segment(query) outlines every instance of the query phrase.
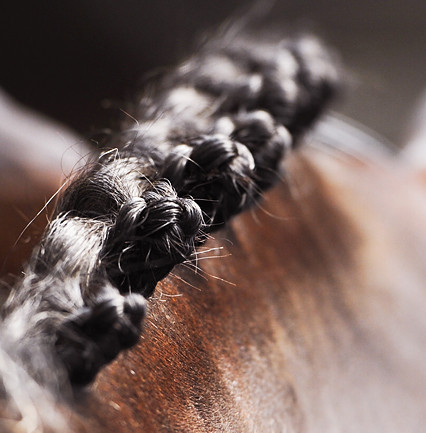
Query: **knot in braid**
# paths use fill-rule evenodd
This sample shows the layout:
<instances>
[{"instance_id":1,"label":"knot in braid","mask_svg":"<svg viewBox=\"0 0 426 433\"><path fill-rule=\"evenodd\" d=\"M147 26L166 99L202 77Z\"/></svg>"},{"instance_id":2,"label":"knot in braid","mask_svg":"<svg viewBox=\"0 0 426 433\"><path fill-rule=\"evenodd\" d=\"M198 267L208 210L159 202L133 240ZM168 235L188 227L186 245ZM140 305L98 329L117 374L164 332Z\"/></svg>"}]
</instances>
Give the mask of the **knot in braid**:
<instances>
[{"instance_id":1,"label":"knot in braid","mask_svg":"<svg viewBox=\"0 0 426 433\"><path fill-rule=\"evenodd\" d=\"M292 137L285 127L275 122L271 115L265 111L259 110L245 113L241 113L231 118L220 118L218 122L218 128L225 119L230 123L229 125L231 138L245 145L249 149L253 156L255 163L254 178L257 188L257 193L269 187L276 181L279 167L282 159L286 152L290 150L292 145Z\"/></svg>"},{"instance_id":2,"label":"knot in braid","mask_svg":"<svg viewBox=\"0 0 426 433\"><path fill-rule=\"evenodd\" d=\"M181 195L191 195L200 206L208 219L208 225L222 224L230 217L243 209L248 203L253 195L254 186L253 177L255 163L252 155L246 146L223 135L217 134L215 135L204 135L191 140L188 145L181 145L165 160L164 169L161 174L170 181Z\"/></svg>"},{"instance_id":3,"label":"knot in braid","mask_svg":"<svg viewBox=\"0 0 426 433\"><path fill-rule=\"evenodd\" d=\"M336 91L338 82L337 71L329 53L313 37L304 37L300 39L285 41L277 52L276 59L258 65L263 71L264 79L262 88L259 93L257 102L258 106L269 112L277 121L286 126L295 139L317 118L326 101L330 100Z\"/></svg>"},{"instance_id":4,"label":"knot in braid","mask_svg":"<svg viewBox=\"0 0 426 433\"><path fill-rule=\"evenodd\" d=\"M115 223L109 232L105 248L105 256L103 260L108 275L121 291L125 292L130 289L141 293L146 297L151 295L158 281L165 277L175 265L184 261L192 254L197 237L203 224L202 214L198 205L191 199L179 198L169 182L161 180L155 182L139 197L133 197L122 205L118 213Z\"/></svg>"},{"instance_id":5,"label":"knot in braid","mask_svg":"<svg viewBox=\"0 0 426 433\"><path fill-rule=\"evenodd\" d=\"M75 384L84 385L91 382L101 367L110 362L124 349L131 347L138 341L141 330L141 324L146 312L146 302L142 295L131 294L124 297L119 295L112 287L107 287L109 299L99 301L90 307L85 307L67 319L57 330L55 345L56 351L69 375L70 380Z\"/></svg>"}]
</instances>

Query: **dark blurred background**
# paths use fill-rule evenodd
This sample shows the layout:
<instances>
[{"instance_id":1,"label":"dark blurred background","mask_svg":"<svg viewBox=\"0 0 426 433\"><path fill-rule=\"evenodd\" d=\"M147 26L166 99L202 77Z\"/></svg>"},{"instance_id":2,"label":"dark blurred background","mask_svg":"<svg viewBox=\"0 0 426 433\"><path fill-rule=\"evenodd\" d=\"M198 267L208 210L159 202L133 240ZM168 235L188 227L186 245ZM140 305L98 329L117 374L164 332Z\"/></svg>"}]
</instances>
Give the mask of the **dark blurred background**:
<instances>
[{"instance_id":1,"label":"dark blurred background","mask_svg":"<svg viewBox=\"0 0 426 433\"><path fill-rule=\"evenodd\" d=\"M84 135L104 125L118 113L106 107L106 100L117 106L133 92L141 76L151 69L171 64L191 52L195 42L205 31L212 31L231 15L247 9L250 3L242 0L74 0L14 2L4 8L0 18L1 50L0 85L20 101L69 125ZM426 68L426 0L390 0L381 2L372 0L345 1L331 0L277 0L272 8L257 25L269 29L281 29L284 33L296 30L312 30L320 35L340 53L350 73L350 89L338 107L340 111L366 124L396 143L402 142L406 133L405 125L413 105L425 85L424 72Z\"/></svg>"}]
</instances>

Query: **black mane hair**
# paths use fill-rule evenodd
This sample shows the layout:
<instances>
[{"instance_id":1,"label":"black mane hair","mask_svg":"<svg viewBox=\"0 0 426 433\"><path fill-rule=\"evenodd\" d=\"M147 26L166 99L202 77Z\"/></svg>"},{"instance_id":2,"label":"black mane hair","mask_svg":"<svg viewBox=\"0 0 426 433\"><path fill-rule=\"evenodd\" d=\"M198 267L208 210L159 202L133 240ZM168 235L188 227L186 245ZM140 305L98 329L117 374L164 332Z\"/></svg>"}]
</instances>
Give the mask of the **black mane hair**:
<instances>
[{"instance_id":1,"label":"black mane hair","mask_svg":"<svg viewBox=\"0 0 426 433\"><path fill-rule=\"evenodd\" d=\"M25 270L23 278L17 283L2 311L1 350L38 384L56 391L68 383L83 385L90 383L101 368L115 358L119 352L134 345L138 340L146 310L146 298L152 295L158 281L164 278L174 266L190 258L213 231L219 228L235 215L253 204L278 179L280 163L285 154L296 146L301 135L318 116L335 92L337 81L337 69L329 53L312 37L302 37L269 44L240 39L236 41L220 40L207 45L197 54L160 79L138 102L132 116L117 133L111 135L102 154L73 179L59 200L52 220ZM3 392L7 395L14 392L3 379Z\"/></svg>"}]
</instances>

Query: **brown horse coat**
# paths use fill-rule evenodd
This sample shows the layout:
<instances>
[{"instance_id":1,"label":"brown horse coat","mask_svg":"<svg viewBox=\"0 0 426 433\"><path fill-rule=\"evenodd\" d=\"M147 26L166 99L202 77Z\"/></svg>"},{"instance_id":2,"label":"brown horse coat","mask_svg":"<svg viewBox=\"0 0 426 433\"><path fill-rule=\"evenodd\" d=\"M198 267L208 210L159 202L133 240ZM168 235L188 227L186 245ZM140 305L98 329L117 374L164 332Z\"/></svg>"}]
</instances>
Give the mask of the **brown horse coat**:
<instances>
[{"instance_id":1,"label":"brown horse coat","mask_svg":"<svg viewBox=\"0 0 426 433\"><path fill-rule=\"evenodd\" d=\"M161 283L149 305L149 314L141 342L135 349L123 354L101 373L93 387L83 398L78 410L82 430L126 432L422 432L426 421L426 377L423 355L426 348L425 237L426 206L423 187L400 162L387 158L362 160L339 151L327 152L310 148L289 158L286 163L287 179L270 192L257 209L235 218L229 228L218 233L199 253L199 262L181 266Z\"/></svg>"}]
</instances>

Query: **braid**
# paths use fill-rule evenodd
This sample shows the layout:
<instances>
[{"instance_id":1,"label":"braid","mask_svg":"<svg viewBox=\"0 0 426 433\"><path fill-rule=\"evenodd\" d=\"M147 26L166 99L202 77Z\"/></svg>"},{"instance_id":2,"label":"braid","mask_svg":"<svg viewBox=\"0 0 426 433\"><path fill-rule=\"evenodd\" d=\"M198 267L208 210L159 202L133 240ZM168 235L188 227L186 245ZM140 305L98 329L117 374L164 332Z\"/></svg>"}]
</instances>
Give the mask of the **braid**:
<instances>
[{"instance_id":1,"label":"braid","mask_svg":"<svg viewBox=\"0 0 426 433\"><path fill-rule=\"evenodd\" d=\"M233 216L251 205L276 181L283 156L296 145L301 134L318 115L330 98L336 86L336 69L325 50L314 39L296 39L272 46L238 41L231 45L213 43L160 80L153 95L145 95L138 103L135 112L138 126L126 124L121 131L110 138L118 149L105 152L71 183L58 202L53 219L34 253L22 279L13 291L4 309L3 340L17 359L26 359L27 369L36 380L47 382L44 372L46 365L30 359L28 348L37 343L46 353L52 353L52 367L77 384L89 384L102 366L114 359L120 351L135 344L139 337L146 307L146 298L152 295L156 285L175 265L187 260L206 239L208 233L222 226ZM19 349L13 344L20 340Z\"/></svg>"}]
</instances>

